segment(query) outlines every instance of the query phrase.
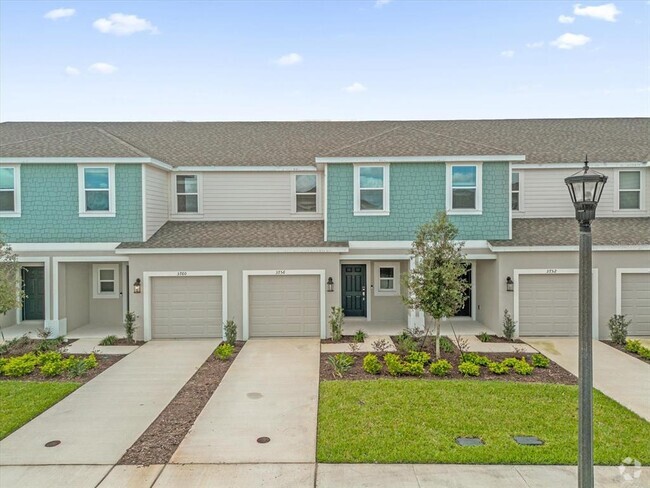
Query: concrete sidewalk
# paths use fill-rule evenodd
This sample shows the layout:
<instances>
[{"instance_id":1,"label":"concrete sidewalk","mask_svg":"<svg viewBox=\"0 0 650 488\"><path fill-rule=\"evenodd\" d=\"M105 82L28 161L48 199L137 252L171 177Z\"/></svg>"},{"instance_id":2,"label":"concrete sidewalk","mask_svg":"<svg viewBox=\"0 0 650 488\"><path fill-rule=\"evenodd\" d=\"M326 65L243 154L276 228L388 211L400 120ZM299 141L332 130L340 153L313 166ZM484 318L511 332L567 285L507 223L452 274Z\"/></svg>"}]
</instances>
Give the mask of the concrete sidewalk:
<instances>
[{"instance_id":1,"label":"concrete sidewalk","mask_svg":"<svg viewBox=\"0 0 650 488\"><path fill-rule=\"evenodd\" d=\"M247 342L236 358L217 389L172 457L171 463L180 464L191 463L202 464L227 463L315 463L320 355L320 342L318 338L277 339L254 339ZM271 438L269 443L258 443L257 439L263 437Z\"/></svg>"},{"instance_id":2,"label":"concrete sidewalk","mask_svg":"<svg viewBox=\"0 0 650 488\"><path fill-rule=\"evenodd\" d=\"M217 344L219 340L189 340L185 341L151 341L121 360L12 434L0 442L0 465L113 465L149 426L202 364ZM62 441L58 446L49 448L44 445L53 440Z\"/></svg>"}]
</instances>

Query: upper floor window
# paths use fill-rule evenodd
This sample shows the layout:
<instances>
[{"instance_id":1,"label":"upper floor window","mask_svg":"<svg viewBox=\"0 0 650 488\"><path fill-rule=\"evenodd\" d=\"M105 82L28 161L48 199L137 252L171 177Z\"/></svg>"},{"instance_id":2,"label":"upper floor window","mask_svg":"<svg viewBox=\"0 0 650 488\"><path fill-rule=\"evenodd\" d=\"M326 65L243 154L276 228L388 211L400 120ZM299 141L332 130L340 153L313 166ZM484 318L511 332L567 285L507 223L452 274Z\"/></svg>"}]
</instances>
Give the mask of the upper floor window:
<instances>
[{"instance_id":1,"label":"upper floor window","mask_svg":"<svg viewBox=\"0 0 650 488\"><path fill-rule=\"evenodd\" d=\"M80 216L85 217L93 216L108 217L115 216L114 166L79 166L79 212Z\"/></svg>"},{"instance_id":2,"label":"upper floor window","mask_svg":"<svg viewBox=\"0 0 650 488\"><path fill-rule=\"evenodd\" d=\"M481 192L482 180L482 166L479 164L451 164L447 166L447 212L453 214L480 214L482 211L482 196Z\"/></svg>"},{"instance_id":3,"label":"upper floor window","mask_svg":"<svg viewBox=\"0 0 650 488\"><path fill-rule=\"evenodd\" d=\"M294 196L293 207L293 211L297 213L316 213L318 210L318 202L317 198L318 188L318 176L315 174L298 174L293 176L293 190Z\"/></svg>"},{"instance_id":4,"label":"upper floor window","mask_svg":"<svg viewBox=\"0 0 650 488\"><path fill-rule=\"evenodd\" d=\"M354 211L355 215L389 215L389 165L373 165L371 166L355 166L354 182L355 190L355 204Z\"/></svg>"},{"instance_id":5,"label":"upper floor window","mask_svg":"<svg viewBox=\"0 0 650 488\"><path fill-rule=\"evenodd\" d=\"M16 217L20 216L20 166L4 166L0 167L0 216L7 217Z\"/></svg>"},{"instance_id":6,"label":"upper floor window","mask_svg":"<svg viewBox=\"0 0 650 488\"><path fill-rule=\"evenodd\" d=\"M637 170L635 171L619 171L618 176L618 207L623 210L634 209L641 209L641 171Z\"/></svg>"},{"instance_id":7,"label":"upper floor window","mask_svg":"<svg viewBox=\"0 0 650 488\"><path fill-rule=\"evenodd\" d=\"M511 178L511 190L512 198L511 203L512 201L511 207L514 212L520 210L520 172L513 172Z\"/></svg>"},{"instance_id":8,"label":"upper floor window","mask_svg":"<svg viewBox=\"0 0 650 488\"><path fill-rule=\"evenodd\" d=\"M176 175L176 186L176 213L199 213L199 175Z\"/></svg>"}]
</instances>

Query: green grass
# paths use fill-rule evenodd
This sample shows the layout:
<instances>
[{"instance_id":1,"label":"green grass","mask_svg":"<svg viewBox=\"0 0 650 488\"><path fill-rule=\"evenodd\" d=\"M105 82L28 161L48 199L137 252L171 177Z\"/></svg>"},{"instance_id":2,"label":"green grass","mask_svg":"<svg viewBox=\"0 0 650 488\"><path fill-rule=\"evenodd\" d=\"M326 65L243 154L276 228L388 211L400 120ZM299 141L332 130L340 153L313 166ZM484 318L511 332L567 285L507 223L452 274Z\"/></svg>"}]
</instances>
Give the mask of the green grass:
<instances>
[{"instance_id":1,"label":"green grass","mask_svg":"<svg viewBox=\"0 0 650 488\"><path fill-rule=\"evenodd\" d=\"M79 387L80 383L40 382L14 381L1 381L0 386L0 439L5 437L56 403Z\"/></svg>"},{"instance_id":2,"label":"green grass","mask_svg":"<svg viewBox=\"0 0 650 488\"><path fill-rule=\"evenodd\" d=\"M462 463L497 464L577 464L577 387L551 384L532 384L485 381L370 380L366 381L326 381L321 383L318 419L318 461L328 463ZM594 391L595 464L618 465L626 456L637 459L644 465L650 464L650 424L638 416L599 392ZM511 437L515 435L534 435L546 441L544 446L518 446ZM457 436L480 437L486 445L478 447L460 447L454 442Z\"/></svg>"}]
</instances>

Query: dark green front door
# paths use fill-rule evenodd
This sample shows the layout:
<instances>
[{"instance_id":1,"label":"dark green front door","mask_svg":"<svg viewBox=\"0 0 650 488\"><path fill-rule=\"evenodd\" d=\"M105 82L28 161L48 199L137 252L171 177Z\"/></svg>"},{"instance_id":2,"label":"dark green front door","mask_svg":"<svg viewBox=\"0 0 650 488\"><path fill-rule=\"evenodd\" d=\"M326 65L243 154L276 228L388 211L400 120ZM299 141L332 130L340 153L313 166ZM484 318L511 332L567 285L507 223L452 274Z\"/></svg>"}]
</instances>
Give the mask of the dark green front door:
<instances>
[{"instance_id":1,"label":"dark green front door","mask_svg":"<svg viewBox=\"0 0 650 488\"><path fill-rule=\"evenodd\" d=\"M45 302L45 292L44 271L44 267L24 267L22 270L22 276L23 290L25 294L23 309L23 320L44 320Z\"/></svg>"},{"instance_id":2,"label":"dark green front door","mask_svg":"<svg viewBox=\"0 0 650 488\"><path fill-rule=\"evenodd\" d=\"M345 316L352 317L357 316L362 317L366 316L366 265L350 264L352 265L342 265L342 304Z\"/></svg>"}]
</instances>

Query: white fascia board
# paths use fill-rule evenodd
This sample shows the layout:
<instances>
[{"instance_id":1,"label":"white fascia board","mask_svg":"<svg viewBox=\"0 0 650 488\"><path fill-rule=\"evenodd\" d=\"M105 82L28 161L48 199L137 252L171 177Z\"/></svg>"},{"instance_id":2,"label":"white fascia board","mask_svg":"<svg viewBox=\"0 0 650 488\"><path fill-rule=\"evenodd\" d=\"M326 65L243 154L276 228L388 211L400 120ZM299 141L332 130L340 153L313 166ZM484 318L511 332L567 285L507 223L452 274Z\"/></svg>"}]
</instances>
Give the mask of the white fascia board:
<instances>
[{"instance_id":1,"label":"white fascia board","mask_svg":"<svg viewBox=\"0 0 650 488\"><path fill-rule=\"evenodd\" d=\"M507 252L571 252L578 251L578 246L515 246L505 247L490 246L490 250L496 253ZM650 245L632 245L626 246L604 245L593 245L593 251L599 251L603 252L614 251L650 251Z\"/></svg>"},{"instance_id":2,"label":"white fascia board","mask_svg":"<svg viewBox=\"0 0 650 488\"><path fill-rule=\"evenodd\" d=\"M314 166L179 166L173 168L173 172L316 172L317 168Z\"/></svg>"},{"instance_id":3,"label":"white fascia board","mask_svg":"<svg viewBox=\"0 0 650 488\"><path fill-rule=\"evenodd\" d=\"M288 248L258 247L251 247L247 248L121 248L115 250L116 254L220 254L265 253L345 253L349 251L349 247L307 247L303 248L297 247Z\"/></svg>"},{"instance_id":4,"label":"white fascia board","mask_svg":"<svg viewBox=\"0 0 650 488\"><path fill-rule=\"evenodd\" d=\"M541 169L579 169L584 167L584 162L576 163L534 163L512 164L512 170ZM648 167L649 163L645 162L589 162L589 168L639 168Z\"/></svg>"},{"instance_id":5,"label":"white fascia board","mask_svg":"<svg viewBox=\"0 0 650 488\"><path fill-rule=\"evenodd\" d=\"M99 251L113 251L121 242L116 242L114 243L16 243L10 244L12 249L16 252L36 252L40 251L45 252L53 251L60 252Z\"/></svg>"},{"instance_id":6,"label":"white fascia board","mask_svg":"<svg viewBox=\"0 0 650 488\"><path fill-rule=\"evenodd\" d=\"M466 155L460 156L457 155L453 156L423 156L367 157L315 157L316 163L333 164L368 163L420 163L443 162L496 162L519 161L525 161L525 155Z\"/></svg>"},{"instance_id":7,"label":"white fascia board","mask_svg":"<svg viewBox=\"0 0 650 488\"><path fill-rule=\"evenodd\" d=\"M349 249L395 249L410 250L412 246L412 241L349 241ZM460 241L454 241L461 244L462 242L464 248L483 249L488 249L488 244L487 240L474 240Z\"/></svg>"},{"instance_id":8,"label":"white fascia board","mask_svg":"<svg viewBox=\"0 0 650 488\"><path fill-rule=\"evenodd\" d=\"M150 157L130 157L126 158L122 157L0 157L0 163L11 164L9 163L24 164L150 164L166 170L172 170L173 166Z\"/></svg>"}]
</instances>

